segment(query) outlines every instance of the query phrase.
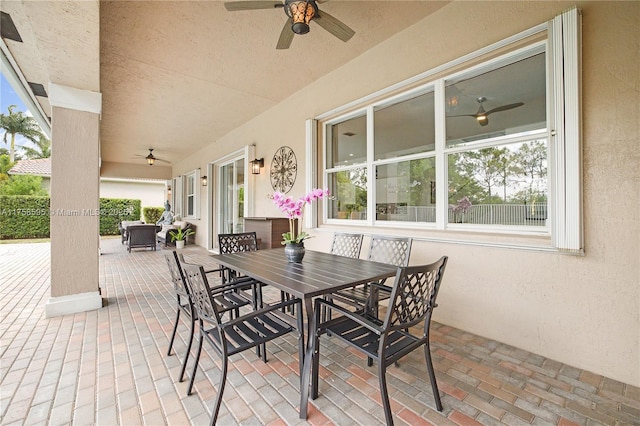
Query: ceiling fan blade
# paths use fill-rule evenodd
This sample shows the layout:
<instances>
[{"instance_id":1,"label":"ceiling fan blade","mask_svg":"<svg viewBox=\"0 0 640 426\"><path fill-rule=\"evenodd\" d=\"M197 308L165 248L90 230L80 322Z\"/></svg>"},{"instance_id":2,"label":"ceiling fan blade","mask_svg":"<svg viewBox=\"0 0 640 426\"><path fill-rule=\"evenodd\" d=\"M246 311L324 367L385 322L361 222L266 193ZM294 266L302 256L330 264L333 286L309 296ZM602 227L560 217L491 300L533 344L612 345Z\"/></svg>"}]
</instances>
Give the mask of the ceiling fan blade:
<instances>
[{"instance_id":1,"label":"ceiling fan blade","mask_svg":"<svg viewBox=\"0 0 640 426\"><path fill-rule=\"evenodd\" d=\"M485 115L488 115L492 113L497 112L504 111L519 107L524 105L524 103L522 102L519 102L515 103L509 104L494 108L486 112Z\"/></svg>"},{"instance_id":2,"label":"ceiling fan blade","mask_svg":"<svg viewBox=\"0 0 640 426\"><path fill-rule=\"evenodd\" d=\"M276 47L276 49L288 49L292 43L295 33L291 30L292 20L290 17L285 23L280 34Z\"/></svg>"},{"instance_id":3,"label":"ceiling fan blade","mask_svg":"<svg viewBox=\"0 0 640 426\"><path fill-rule=\"evenodd\" d=\"M225 2L224 4L225 8L229 11L251 10L266 9L271 9L285 6L281 2L267 1L234 1L232 2Z\"/></svg>"},{"instance_id":4,"label":"ceiling fan blade","mask_svg":"<svg viewBox=\"0 0 640 426\"><path fill-rule=\"evenodd\" d=\"M155 161L169 164L171 163L170 161L162 159L155 157Z\"/></svg>"},{"instance_id":5,"label":"ceiling fan blade","mask_svg":"<svg viewBox=\"0 0 640 426\"><path fill-rule=\"evenodd\" d=\"M314 18L315 22L327 31L332 34L336 37L345 42L352 38L355 33L356 32L339 20L326 12L322 11L318 11L318 16Z\"/></svg>"},{"instance_id":6,"label":"ceiling fan blade","mask_svg":"<svg viewBox=\"0 0 640 426\"><path fill-rule=\"evenodd\" d=\"M476 114L463 114L461 115L452 115L446 116L446 118L459 117L474 117L474 118L478 115Z\"/></svg>"}]
</instances>

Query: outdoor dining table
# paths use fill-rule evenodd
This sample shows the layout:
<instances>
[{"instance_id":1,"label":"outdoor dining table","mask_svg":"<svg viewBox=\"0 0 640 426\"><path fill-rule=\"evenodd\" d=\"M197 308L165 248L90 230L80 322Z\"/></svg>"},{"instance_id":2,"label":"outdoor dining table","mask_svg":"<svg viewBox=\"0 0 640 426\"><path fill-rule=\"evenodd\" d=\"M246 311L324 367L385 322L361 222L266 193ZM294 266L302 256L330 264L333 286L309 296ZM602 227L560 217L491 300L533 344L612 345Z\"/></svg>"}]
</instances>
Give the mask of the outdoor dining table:
<instances>
[{"instance_id":1,"label":"outdoor dining table","mask_svg":"<svg viewBox=\"0 0 640 426\"><path fill-rule=\"evenodd\" d=\"M307 250L301 263L288 263L282 248L270 249L229 254L212 255L215 262L276 288L302 300L304 305L307 319L306 343L308 348L308 337L313 318L313 298L330 294L342 289L395 276L398 267L388 264L340 256L319 251Z\"/></svg>"},{"instance_id":2,"label":"outdoor dining table","mask_svg":"<svg viewBox=\"0 0 640 426\"><path fill-rule=\"evenodd\" d=\"M276 288L302 300L307 319L306 335L305 346L305 356L311 356L313 343L311 339L312 333L311 327L314 321L314 298L328 295L342 289L360 284L378 281L396 275L397 267L392 265L361 259L350 258L322 252L307 250L301 263L288 263L283 248L270 249L229 254L212 255L215 262ZM300 417L304 419L307 414L307 409L301 405ZM299 359L300 365L303 365L304 359ZM301 369L301 386L302 384L302 367ZM313 376L311 380L317 379Z\"/></svg>"}]
</instances>

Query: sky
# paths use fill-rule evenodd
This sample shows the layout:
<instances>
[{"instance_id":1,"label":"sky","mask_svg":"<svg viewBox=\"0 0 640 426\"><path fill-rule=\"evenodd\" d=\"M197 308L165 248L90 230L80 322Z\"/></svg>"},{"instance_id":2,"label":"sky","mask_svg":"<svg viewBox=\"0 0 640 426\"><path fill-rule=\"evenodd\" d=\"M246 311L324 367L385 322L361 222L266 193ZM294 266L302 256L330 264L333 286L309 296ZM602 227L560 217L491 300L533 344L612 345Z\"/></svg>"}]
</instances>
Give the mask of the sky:
<instances>
[{"instance_id":1,"label":"sky","mask_svg":"<svg viewBox=\"0 0 640 426\"><path fill-rule=\"evenodd\" d=\"M8 114L8 108L10 105L14 105L18 106L13 111L21 111L25 113L25 115L32 116L33 115L24 104L16 92L6 79L4 74L0 73L0 111L4 114ZM31 142L17 134L16 139L16 146L31 145ZM2 136L4 135L4 131L0 130L0 147L9 149L8 144L2 143ZM16 151L19 155L20 150L16 149Z\"/></svg>"},{"instance_id":2,"label":"sky","mask_svg":"<svg viewBox=\"0 0 640 426\"><path fill-rule=\"evenodd\" d=\"M27 108L13 88L11 86L2 73L0 73L1 78L0 87L0 111L5 114L8 113L8 106L13 105L17 105L16 110L27 111Z\"/></svg>"}]
</instances>

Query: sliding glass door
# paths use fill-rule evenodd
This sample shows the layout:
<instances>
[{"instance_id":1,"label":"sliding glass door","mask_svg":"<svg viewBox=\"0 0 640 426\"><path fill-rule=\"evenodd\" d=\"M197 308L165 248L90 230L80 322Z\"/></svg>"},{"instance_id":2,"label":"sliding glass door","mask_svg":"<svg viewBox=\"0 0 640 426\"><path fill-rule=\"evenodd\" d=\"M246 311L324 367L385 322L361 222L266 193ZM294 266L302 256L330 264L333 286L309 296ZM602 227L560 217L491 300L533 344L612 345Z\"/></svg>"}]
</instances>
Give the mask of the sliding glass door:
<instances>
[{"instance_id":1,"label":"sliding glass door","mask_svg":"<svg viewBox=\"0 0 640 426\"><path fill-rule=\"evenodd\" d=\"M219 186L220 202L218 208L218 234L235 233L243 232L244 226L245 180L245 174L244 157L241 157L224 164L219 167Z\"/></svg>"}]
</instances>

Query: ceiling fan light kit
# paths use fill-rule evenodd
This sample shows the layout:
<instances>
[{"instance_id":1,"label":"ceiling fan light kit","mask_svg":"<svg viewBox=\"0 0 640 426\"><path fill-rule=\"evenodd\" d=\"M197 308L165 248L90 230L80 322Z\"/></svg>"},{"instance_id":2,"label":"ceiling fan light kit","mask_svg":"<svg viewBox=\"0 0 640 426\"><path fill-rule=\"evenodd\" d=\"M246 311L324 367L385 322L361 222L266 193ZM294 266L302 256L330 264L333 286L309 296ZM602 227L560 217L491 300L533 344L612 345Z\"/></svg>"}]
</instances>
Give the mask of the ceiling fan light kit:
<instances>
[{"instance_id":1,"label":"ceiling fan light kit","mask_svg":"<svg viewBox=\"0 0 640 426\"><path fill-rule=\"evenodd\" d=\"M525 105L523 102L518 102L510 104L500 106L492 109L486 112L482 104L488 99L485 96L481 96L477 98L477 101L480 105L478 111L474 114L468 114L454 115L448 116L448 118L457 117L463 117L467 116L476 118L477 121L480 126L485 126L489 124L488 115L497 112L505 111Z\"/></svg>"},{"instance_id":2,"label":"ceiling fan light kit","mask_svg":"<svg viewBox=\"0 0 640 426\"><path fill-rule=\"evenodd\" d=\"M147 162L149 166L153 166L155 162L156 159L152 152L153 150L154 149L149 149L150 152L149 153L146 157Z\"/></svg>"},{"instance_id":3,"label":"ceiling fan light kit","mask_svg":"<svg viewBox=\"0 0 640 426\"><path fill-rule=\"evenodd\" d=\"M134 155L135 158L144 158L149 166L153 166L156 162L170 163L171 162L157 157L153 154L154 149L152 148L148 148L148 152L149 151L147 155L135 154Z\"/></svg>"},{"instance_id":4,"label":"ceiling fan light kit","mask_svg":"<svg viewBox=\"0 0 640 426\"><path fill-rule=\"evenodd\" d=\"M352 38L356 32L339 20L328 13L319 10L317 3L323 1L317 0L285 0L282 2L277 2L266 0L251 0L249 1L233 1L224 3L225 8L229 11L234 11L284 8L285 13L288 18L283 27L276 45L276 49L288 49L293 41L294 35L303 35L310 31L309 22L314 21L321 27L337 38L345 42Z\"/></svg>"},{"instance_id":5,"label":"ceiling fan light kit","mask_svg":"<svg viewBox=\"0 0 640 426\"><path fill-rule=\"evenodd\" d=\"M291 28L294 33L299 35L308 33L310 29L308 23L317 15L317 7L314 0L286 0L284 9L287 16L291 18L292 22Z\"/></svg>"}]
</instances>

